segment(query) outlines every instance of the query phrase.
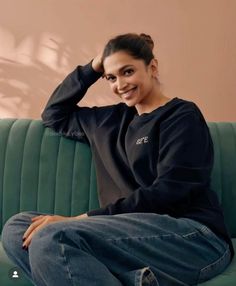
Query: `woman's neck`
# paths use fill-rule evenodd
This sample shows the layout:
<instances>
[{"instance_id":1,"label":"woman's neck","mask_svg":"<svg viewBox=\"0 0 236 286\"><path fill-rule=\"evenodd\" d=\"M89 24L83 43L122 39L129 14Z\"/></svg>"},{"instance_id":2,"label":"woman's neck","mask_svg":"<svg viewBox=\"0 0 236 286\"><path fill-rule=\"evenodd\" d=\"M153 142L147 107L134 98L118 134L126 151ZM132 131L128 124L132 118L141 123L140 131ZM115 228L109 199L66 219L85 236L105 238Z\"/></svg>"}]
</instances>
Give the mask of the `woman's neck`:
<instances>
[{"instance_id":1,"label":"woman's neck","mask_svg":"<svg viewBox=\"0 0 236 286\"><path fill-rule=\"evenodd\" d=\"M161 106L165 105L165 104L171 100L172 99L168 97L163 94L160 90L160 88L156 88L156 89L152 91L152 93L141 102L136 105L135 106L136 109L138 114L140 115L144 113L149 113Z\"/></svg>"}]
</instances>

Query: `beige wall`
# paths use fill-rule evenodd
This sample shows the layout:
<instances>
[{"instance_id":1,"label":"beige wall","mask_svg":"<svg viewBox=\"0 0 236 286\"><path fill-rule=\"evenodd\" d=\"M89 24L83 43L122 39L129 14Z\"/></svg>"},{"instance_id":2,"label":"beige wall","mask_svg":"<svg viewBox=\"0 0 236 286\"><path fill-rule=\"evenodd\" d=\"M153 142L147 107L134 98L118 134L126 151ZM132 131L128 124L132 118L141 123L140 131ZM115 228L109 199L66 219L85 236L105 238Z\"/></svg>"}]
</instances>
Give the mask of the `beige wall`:
<instances>
[{"instance_id":1,"label":"beige wall","mask_svg":"<svg viewBox=\"0 0 236 286\"><path fill-rule=\"evenodd\" d=\"M163 85L163 91L170 97L179 97L195 101L203 112L207 120L214 121L236 121L236 82L235 78L236 72L236 0L87 0L0 0L0 117L39 118L43 108L50 94L63 77L78 64L85 64L97 54L109 38L117 34L127 32L143 32L151 34L156 43L155 53L159 61L159 67L160 79ZM118 102L111 93L105 80L100 80L89 91L83 101L83 105L103 105Z\"/></svg>"}]
</instances>

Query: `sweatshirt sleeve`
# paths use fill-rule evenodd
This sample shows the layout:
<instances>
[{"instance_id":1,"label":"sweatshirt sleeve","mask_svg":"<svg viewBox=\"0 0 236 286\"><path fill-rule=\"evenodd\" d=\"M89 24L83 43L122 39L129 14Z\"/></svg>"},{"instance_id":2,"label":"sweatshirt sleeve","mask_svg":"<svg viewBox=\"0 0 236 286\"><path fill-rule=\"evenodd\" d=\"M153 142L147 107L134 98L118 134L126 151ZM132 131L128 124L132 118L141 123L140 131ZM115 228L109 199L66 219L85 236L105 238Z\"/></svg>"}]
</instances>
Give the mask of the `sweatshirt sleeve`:
<instances>
[{"instance_id":1,"label":"sweatshirt sleeve","mask_svg":"<svg viewBox=\"0 0 236 286\"><path fill-rule=\"evenodd\" d=\"M183 113L177 116L173 116L161 123L160 128L160 136L157 136L159 143L159 155L157 163L157 176L151 186L145 188L141 187L135 190L129 197L120 199L114 203L102 208L88 212L88 216L99 215L109 215L122 213L139 212L151 212L176 216L191 207L195 198L200 197L209 188L211 171L213 163L213 146L208 127L200 111L197 108L193 111Z\"/></svg>"},{"instance_id":2,"label":"sweatshirt sleeve","mask_svg":"<svg viewBox=\"0 0 236 286\"><path fill-rule=\"evenodd\" d=\"M77 104L83 97L86 93L88 88L100 78L102 74L93 70L92 61L84 66L79 66L65 78L59 86L55 90L51 96L42 114L43 123L46 127L50 127L56 132L63 136L81 141L87 143L89 142L89 137L92 131L91 130L94 125L94 113L96 108L80 107Z\"/></svg>"}]
</instances>

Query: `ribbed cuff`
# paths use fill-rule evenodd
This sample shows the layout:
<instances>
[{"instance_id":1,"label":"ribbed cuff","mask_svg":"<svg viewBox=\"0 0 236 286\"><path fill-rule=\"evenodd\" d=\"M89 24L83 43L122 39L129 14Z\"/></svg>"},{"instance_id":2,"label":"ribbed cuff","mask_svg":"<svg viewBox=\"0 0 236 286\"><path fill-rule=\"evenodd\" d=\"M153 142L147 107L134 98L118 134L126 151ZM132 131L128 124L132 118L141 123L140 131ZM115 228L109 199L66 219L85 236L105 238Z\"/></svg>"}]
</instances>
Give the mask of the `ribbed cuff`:
<instances>
[{"instance_id":1,"label":"ribbed cuff","mask_svg":"<svg viewBox=\"0 0 236 286\"><path fill-rule=\"evenodd\" d=\"M92 216L103 215L109 215L108 209L106 208L99 208L101 209L97 209L89 211L87 213L88 216Z\"/></svg>"},{"instance_id":2,"label":"ribbed cuff","mask_svg":"<svg viewBox=\"0 0 236 286\"><path fill-rule=\"evenodd\" d=\"M92 66L92 61L93 61L92 59L89 63L83 66L78 66L80 67L80 71L82 74L83 81L86 86L89 86L96 82L103 74L102 72L98 72L93 69Z\"/></svg>"}]
</instances>

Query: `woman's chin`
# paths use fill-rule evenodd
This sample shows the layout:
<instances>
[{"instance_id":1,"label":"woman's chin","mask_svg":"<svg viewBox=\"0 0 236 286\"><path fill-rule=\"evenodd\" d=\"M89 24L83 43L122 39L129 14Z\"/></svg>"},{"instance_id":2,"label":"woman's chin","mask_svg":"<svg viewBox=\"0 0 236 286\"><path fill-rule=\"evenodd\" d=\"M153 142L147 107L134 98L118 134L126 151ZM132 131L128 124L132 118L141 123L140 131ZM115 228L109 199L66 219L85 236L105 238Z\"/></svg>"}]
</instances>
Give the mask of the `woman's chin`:
<instances>
[{"instance_id":1,"label":"woman's chin","mask_svg":"<svg viewBox=\"0 0 236 286\"><path fill-rule=\"evenodd\" d=\"M123 104L124 102L128 107L132 107L136 105L136 102L129 100L131 101L125 100L123 100Z\"/></svg>"}]
</instances>

